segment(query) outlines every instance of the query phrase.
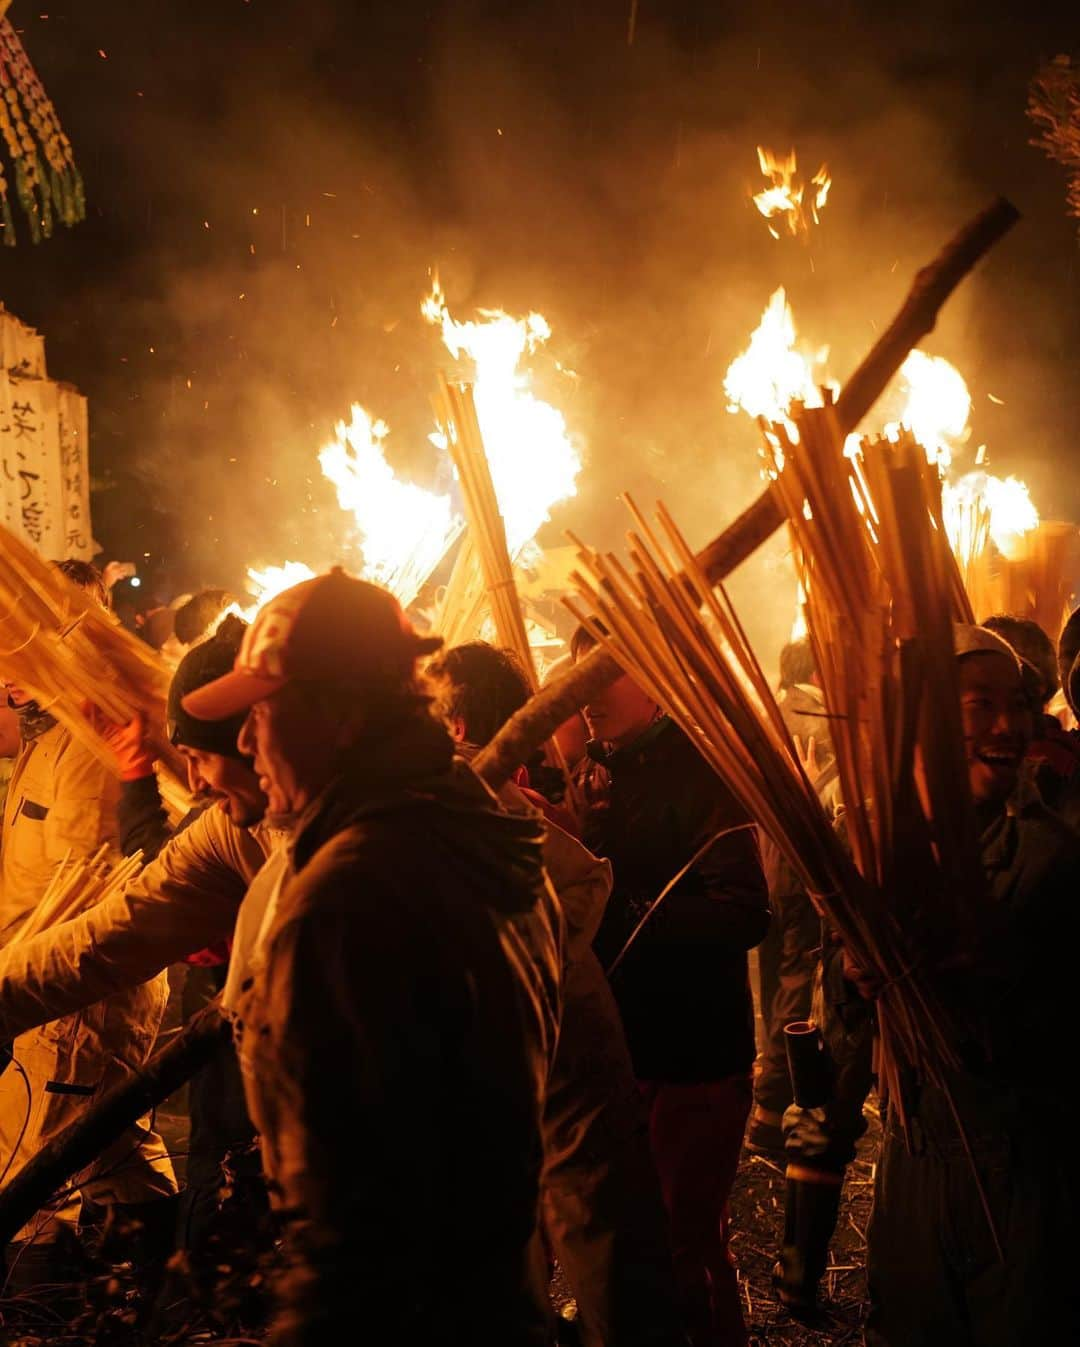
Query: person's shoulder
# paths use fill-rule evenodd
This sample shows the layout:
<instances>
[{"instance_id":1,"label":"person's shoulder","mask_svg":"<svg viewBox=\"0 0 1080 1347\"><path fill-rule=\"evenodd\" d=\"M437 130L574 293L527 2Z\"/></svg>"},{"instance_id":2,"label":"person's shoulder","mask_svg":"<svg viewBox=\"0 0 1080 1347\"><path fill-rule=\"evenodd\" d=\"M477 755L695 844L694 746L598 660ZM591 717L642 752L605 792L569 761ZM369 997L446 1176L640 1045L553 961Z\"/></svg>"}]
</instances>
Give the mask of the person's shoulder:
<instances>
[{"instance_id":1,"label":"person's shoulder","mask_svg":"<svg viewBox=\"0 0 1080 1347\"><path fill-rule=\"evenodd\" d=\"M1080 835L1056 813L1039 800L1032 799L1017 810L1014 818L1019 844L1019 851L1027 867L1041 874L1071 882L1080 881Z\"/></svg>"},{"instance_id":2,"label":"person's shoulder","mask_svg":"<svg viewBox=\"0 0 1080 1347\"><path fill-rule=\"evenodd\" d=\"M225 811L215 804L211 804L186 821L183 828L174 833L162 849L160 856L163 865L173 869L191 863L232 870L248 881L261 867L270 849L270 843L260 828L249 829L234 822Z\"/></svg>"},{"instance_id":3,"label":"person's shoulder","mask_svg":"<svg viewBox=\"0 0 1080 1347\"><path fill-rule=\"evenodd\" d=\"M686 798L701 809L720 810L725 814L744 814L729 788L685 732L675 722L670 722L656 742L657 764L661 769L670 792L673 796Z\"/></svg>"},{"instance_id":4,"label":"person's shoulder","mask_svg":"<svg viewBox=\"0 0 1080 1347\"><path fill-rule=\"evenodd\" d=\"M1056 851L1071 853L1080 857L1080 838L1063 820L1057 813L1038 798L1030 798L1015 813L1016 825L1021 836L1039 840Z\"/></svg>"},{"instance_id":5,"label":"person's shoulder","mask_svg":"<svg viewBox=\"0 0 1080 1347\"><path fill-rule=\"evenodd\" d=\"M294 875L293 885L309 904L326 903L347 892L357 901L363 901L376 890L396 886L403 874L416 872L423 866L425 853L408 835L410 831L408 819L399 813L367 817L346 823L320 844Z\"/></svg>"},{"instance_id":6,"label":"person's shoulder","mask_svg":"<svg viewBox=\"0 0 1080 1347\"><path fill-rule=\"evenodd\" d=\"M89 727L86 737L74 734L64 725L57 723L39 737L41 745L51 760L55 773L84 778L94 778L115 785L118 793L119 783L116 771L106 755L95 748L89 738Z\"/></svg>"}]
</instances>

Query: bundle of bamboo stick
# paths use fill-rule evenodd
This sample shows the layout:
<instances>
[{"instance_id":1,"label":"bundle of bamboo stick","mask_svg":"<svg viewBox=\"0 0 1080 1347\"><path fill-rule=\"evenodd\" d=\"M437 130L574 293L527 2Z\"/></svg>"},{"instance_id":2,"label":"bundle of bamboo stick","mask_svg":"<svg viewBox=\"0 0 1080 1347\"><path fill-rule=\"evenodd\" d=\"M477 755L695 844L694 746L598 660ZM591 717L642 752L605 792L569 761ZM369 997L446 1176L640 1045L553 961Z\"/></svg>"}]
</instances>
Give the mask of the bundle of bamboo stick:
<instances>
[{"instance_id":1,"label":"bundle of bamboo stick","mask_svg":"<svg viewBox=\"0 0 1080 1347\"><path fill-rule=\"evenodd\" d=\"M444 614L454 640L450 640L446 628L441 631L451 645L462 638L478 611L476 588L468 582L468 568L477 563L483 580L483 599L490 608L499 644L514 651L528 675L534 692L538 686L538 678L519 600L503 522L476 413L471 386L463 384L452 384L442 375L437 409L461 486L469 535L457 560L463 571L454 596L444 606Z\"/></svg>"},{"instance_id":2,"label":"bundle of bamboo stick","mask_svg":"<svg viewBox=\"0 0 1080 1347\"><path fill-rule=\"evenodd\" d=\"M442 636L447 647L451 647L476 637L482 627L487 607L487 597L478 557L470 536L467 532L455 559L449 578L440 598L432 627Z\"/></svg>"},{"instance_id":3,"label":"bundle of bamboo stick","mask_svg":"<svg viewBox=\"0 0 1080 1347\"><path fill-rule=\"evenodd\" d=\"M1014 551L1000 561L1000 581L977 610L983 618L994 612L1003 612L1034 620L1056 641L1075 600L1077 580L1080 575L1080 533L1074 524L1047 519L1017 541Z\"/></svg>"},{"instance_id":4,"label":"bundle of bamboo stick","mask_svg":"<svg viewBox=\"0 0 1080 1347\"><path fill-rule=\"evenodd\" d=\"M660 507L656 530L631 505L638 529L629 535L629 566L580 545L581 570L574 579L583 602L567 604L629 673L672 715L749 812L771 834L852 956L879 986L883 1082L903 1112L902 1067L909 1066L938 1081L956 1064L964 1028L953 1021L935 993L933 971L982 889L961 731L951 623L955 613L970 616L940 519L939 485L922 449L912 441L867 445L857 458L845 458L833 408L795 410L796 443L767 428L777 495L790 525L807 618L839 766L849 852L841 843L823 811L743 628L724 590L715 591L667 511Z\"/></svg>"},{"instance_id":5,"label":"bundle of bamboo stick","mask_svg":"<svg viewBox=\"0 0 1080 1347\"><path fill-rule=\"evenodd\" d=\"M991 510L982 494L953 499L951 510L952 547L961 579L973 611L986 617L999 608L997 579L994 552L990 544Z\"/></svg>"},{"instance_id":6,"label":"bundle of bamboo stick","mask_svg":"<svg viewBox=\"0 0 1080 1347\"><path fill-rule=\"evenodd\" d=\"M96 601L0 525L0 676L28 692L78 739L111 764L112 754L81 709L87 704L97 706L109 720L124 725L141 713L152 731L163 731L169 672L151 649L125 630Z\"/></svg>"},{"instance_id":7,"label":"bundle of bamboo stick","mask_svg":"<svg viewBox=\"0 0 1080 1347\"><path fill-rule=\"evenodd\" d=\"M76 917L92 907L123 890L142 868L142 851L137 852L115 863L110 855L108 843L90 856L72 858L69 850L57 868L47 888L27 919L8 943L15 944L24 942L43 931Z\"/></svg>"}]
</instances>

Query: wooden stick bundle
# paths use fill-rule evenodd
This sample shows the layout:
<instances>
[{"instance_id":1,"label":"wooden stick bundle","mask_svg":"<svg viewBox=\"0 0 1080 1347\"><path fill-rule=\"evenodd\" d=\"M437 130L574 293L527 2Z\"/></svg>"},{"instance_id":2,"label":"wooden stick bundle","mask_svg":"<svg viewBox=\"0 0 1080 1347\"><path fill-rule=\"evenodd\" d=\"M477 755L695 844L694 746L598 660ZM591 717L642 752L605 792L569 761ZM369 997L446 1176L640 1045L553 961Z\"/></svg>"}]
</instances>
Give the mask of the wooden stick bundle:
<instances>
[{"instance_id":1,"label":"wooden stick bundle","mask_svg":"<svg viewBox=\"0 0 1080 1347\"><path fill-rule=\"evenodd\" d=\"M505 528L491 476L470 386L451 383L442 375L439 403L449 449L461 483L469 532L468 541L478 560L487 600L490 605L499 644L514 651L528 675L534 691L538 686L536 670L528 640L506 540Z\"/></svg>"},{"instance_id":2,"label":"wooden stick bundle","mask_svg":"<svg viewBox=\"0 0 1080 1347\"><path fill-rule=\"evenodd\" d=\"M478 557L470 535L467 531L458 552L446 586L440 600L433 626L449 648L476 637L481 628L485 608L486 594Z\"/></svg>"},{"instance_id":3,"label":"wooden stick bundle","mask_svg":"<svg viewBox=\"0 0 1080 1347\"><path fill-rule=\"evenodd\" d=\"M901 1110L900 1067L910 1066L938 1081L957 1061L962 1028L951 1022L934 993L931 970L969 901L981 891L962 739L951 625L956 594L954 563L934 514L936 475L913 440L869 446L861 463L845 459L834 407L797 411L798 442L781 444L771 435L778 471L776 488L792 530L846 808L849 858L826 818L737 615L723 590L717 593L663 506L654 532L635 509L638 530L629 535L629 566L583 547L576 583L585 604L567 604L625 669L672 715L753 817L769 831L857 962L880 985L884 1080Z\"/></svg>"},{"instance_id":4,"label":"wooden stick bundle","mask_svg":"<svg viewBox=\"0 0 1080 1347\"><path fill-rule=\"evenodd\" d=\"M1018 541L1014 554L1001 558L998 567L998 582L988 593L984 606L978 610L983 618L996 611L1034 620L1046 631L1055 643L1074 602L1077 582L1080 577L1080 534L1075 525L1060 521L1046 520Z\"/></svg>"},{"instance_id":5,"label":"wooden stick bundle","mask_svg":"<svg viewBox=\"0 0 1080 1347\"><path fill-rule=\"evenodd\" d=\"M109 854L109 844L104 844L98 851L89 856L72 859L69 851L57 868L48 886L28 918L9 941L12 945L27 941L42 931L68 921L122 890L142 869L142 852L138 851L114 863Z\"/></svg>"},{"instance_id":6,"label":"wooden stick bundle","mask_svg":"<svg viewBox=\"0 0 1080 1347\"><path fill-rule=\"evenodd\" d=\"M0 525L0 672L6 679L27 691L80 741L112 765L113 755L81 710L86 703L97 706L109 720L125 725L140 713L152 730L164 728L169 672L149 648L125 630L91 597L40 557L5 528Z\"/></svg>"}]
</instances>

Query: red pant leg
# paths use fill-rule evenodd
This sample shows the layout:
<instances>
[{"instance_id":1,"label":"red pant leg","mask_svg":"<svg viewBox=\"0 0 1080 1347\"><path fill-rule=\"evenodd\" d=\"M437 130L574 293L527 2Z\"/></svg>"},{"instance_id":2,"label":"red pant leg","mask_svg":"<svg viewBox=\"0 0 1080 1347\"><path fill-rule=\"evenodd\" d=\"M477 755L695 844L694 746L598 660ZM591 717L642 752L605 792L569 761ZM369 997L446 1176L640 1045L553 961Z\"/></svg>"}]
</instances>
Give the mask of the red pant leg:
<instances>
[{"instance_id":1,"label":"red pant leg","mask_svg":"<svg viewBox=\"0 0 1080 1347\"><path fill-rule=\"evenodd\" d=\"M751 1101L750 1074L699 1084L641 1083L650 1111L650 1142L670 1218L675 1270L693 1347L742 1347L747 1341L736 1272L728 1247L728 1200L735 1176Z\"/></svg>"}]
</instances>

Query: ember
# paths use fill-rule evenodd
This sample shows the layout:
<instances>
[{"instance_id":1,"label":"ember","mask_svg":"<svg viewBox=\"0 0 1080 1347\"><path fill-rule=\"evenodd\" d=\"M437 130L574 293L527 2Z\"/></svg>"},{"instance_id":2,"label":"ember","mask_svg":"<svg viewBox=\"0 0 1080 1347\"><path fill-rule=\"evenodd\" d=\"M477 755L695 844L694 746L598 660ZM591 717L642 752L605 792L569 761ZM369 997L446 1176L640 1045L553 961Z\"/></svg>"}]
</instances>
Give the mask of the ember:
<instances>
[{"instance_id":1,"label":"ember","mask_svg":"<svg viewBox=\"0 0 1080 1347\"><path fill-rule=\"evenodd\" d=\"M819 212L826 204L832 183L824 163L811 178L809 187L796 177L798 162L793 148L784 159L777 156L770 150L758 145L757 153L761 173L773 184L753 197L755 205L766 221L782 215L788 232L793 236L807 233L811 223L819 223ZM768 230L776 240L781 236L771 223Z\"/></svg>"}]
</instances>

